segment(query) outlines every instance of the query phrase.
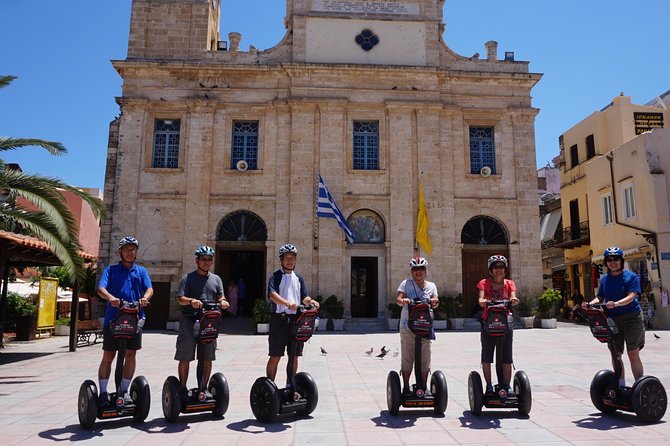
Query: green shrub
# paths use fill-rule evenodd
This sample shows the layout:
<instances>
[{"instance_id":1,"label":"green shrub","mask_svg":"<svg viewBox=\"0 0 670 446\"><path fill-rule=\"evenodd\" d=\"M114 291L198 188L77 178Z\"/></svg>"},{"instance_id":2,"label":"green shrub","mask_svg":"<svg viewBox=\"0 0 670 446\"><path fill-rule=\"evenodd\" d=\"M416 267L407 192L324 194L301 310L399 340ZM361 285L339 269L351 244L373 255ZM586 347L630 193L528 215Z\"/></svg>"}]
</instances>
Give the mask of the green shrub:
<instances>
[{"instance_id":1,"label":"green shrub","mask_svg":"<svg viewBox=\"0 0 670 446\"><path fill-rule=\"evenodd\" d=\"M560 291L552 289L549 289L544 291L542 295L538 299L538 316L541 318L551 318L555 317L557 307L562 301L562 296Z\"/></svg>"},{"instance_id":2,"label":"green shrub","mask_svg":"<svg viewBox=\"0 0 670 446\"><path fill-rule=\"evenodd\" d=\"M33 304L30 298L25 297L13 292L8 292L7 297L7 302L5 318L5 331L15 331L16 325L16 319L24 317L35 316L37 313L37 306Z\"/></svg>"},{"instance_id":3,"label":"green shrub","mask_svg":"<svg viewBox=\"0 0 670 446\"><path fill-rule=\"evenodd\" d=\"M70 321L71 321L70 317L61 317L56 320L56 325L70 326Z\"/></svg>"},{"instance_id":4,"label":"green shrub","mask_svg":"<svg viewBox=\"0 0 670 446\"><path fill-rule=\"evenodd\" d=\"M266 300L261 298L255 300L253 309L252 314L252 318L256 324L264 324L270 322L270 304Z\"/></svg>"},{"instance_id":5,"label":"green shrub","mask_svg":"<svg viewBox=\"0 0 670 446\"><path fill-rule=\"evenodd\" d=\"M438 311L446 313L447 318L465 318L465 311L464 298L462 294L459 294L455 296L442 296L438 297L439 302L438 307Z\"/></svg>"},{"instance_id":6,"label":"green shrub","mask_svg":"<svg viewBox=\"0 0 670 446\"><path fill-rule=\"evenodd\" d=\"M324 318L333 319L343 319L344 315L344 305L342 301L338 299L336 295L331 295L322 303L320 303L320 309L322 314ZM317 296L317 301L320 296Z\"/></svg>"},{"instance_id":7,"label":"green shrub","mask_svg":"<svg viewBox=\"0 0 670 446\"><path fill-rule=\"evenodd\" d=\"M527 317L536 316L538 309L538 297L528 296L526 297L519 297L519 302L514 308L514 312L520 317Z\"/></svg>"},{"instance_id":8,"label":"green shrub","mask_svg":"<svg viewBox=\"0 0 670 446\"><path fill-rule=\"evenodd\" d=\"M402 307L393 302L393 303L388 303L387 308L389 312L389 318L392 319L400 319L401 315Z\"/></svg>"}]
</instances>

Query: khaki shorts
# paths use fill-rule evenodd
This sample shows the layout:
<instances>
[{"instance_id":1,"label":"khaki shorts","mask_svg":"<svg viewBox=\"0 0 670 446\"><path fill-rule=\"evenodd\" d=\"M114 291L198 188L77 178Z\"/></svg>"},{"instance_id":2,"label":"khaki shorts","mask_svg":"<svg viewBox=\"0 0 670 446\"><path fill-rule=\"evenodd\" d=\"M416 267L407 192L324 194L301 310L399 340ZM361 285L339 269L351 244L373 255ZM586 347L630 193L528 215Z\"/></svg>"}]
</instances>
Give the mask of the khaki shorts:
<instances>
[{"instance_id":1,"label":"khaki shorts","mask_svg":"<svg viewBox=\"0 0 670 446\"><path fill-rule=\"evenodd\" d=\"M182 315L179 325L179 332L176 343L176 351L174 359L178 361L194 361L196 354L196 350L204 349L203 354L203 359L212 361L216 359L217 340L213 340L212 342L206 344L200 343L196 341L193 334L194 324L194 319L186 315Z\"/></svg>"},{"instance_id":2,"label":"khaki shorts","mask_svg":"<svg viewBox=\"0 0 670 446\"><path fill-rule=\"evenodd\" d=\"M624 340L625 342L627 351L644 348L645 339L645 331L641 313L637 312L617 316L614 320L618 329L618 333L614 338L614 342L618 352L622 354L624 351Z\"/></svg>"},{"instance_id":3,"label":"khaki shorts","mask_svg":"<svg viewBox=\"0 0 670 446\"><path fill-rule=\"evenodd\" d=\"M411 373L413 369L415 358L415 336L409 328L400 327L401 349L401 371L405 374ZM431 357L431 344L430 339L422 338L421 368L424 373L430 371Z\"/></svg>"}]
</instances>

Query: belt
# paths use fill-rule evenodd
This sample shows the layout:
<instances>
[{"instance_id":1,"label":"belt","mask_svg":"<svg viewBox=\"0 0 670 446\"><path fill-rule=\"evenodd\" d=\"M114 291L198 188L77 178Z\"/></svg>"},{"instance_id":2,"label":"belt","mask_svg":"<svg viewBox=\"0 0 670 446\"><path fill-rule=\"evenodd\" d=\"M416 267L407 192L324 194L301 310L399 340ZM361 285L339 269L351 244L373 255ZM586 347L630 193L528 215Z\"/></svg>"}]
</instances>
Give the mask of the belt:
<instances>
[{"instance_id":1,"label":"belt","mask_svg":"<svg viewBox=\"0 0 670 446\"><path fill-rule=\"evenodd\" d=\"M272 313L273 316L276 317L280 318L282 320L287 320L291 318L293 316L295 316L295 314L291 314L285 313L281 312L283 313Z\"/></svg>"}]
</instances>

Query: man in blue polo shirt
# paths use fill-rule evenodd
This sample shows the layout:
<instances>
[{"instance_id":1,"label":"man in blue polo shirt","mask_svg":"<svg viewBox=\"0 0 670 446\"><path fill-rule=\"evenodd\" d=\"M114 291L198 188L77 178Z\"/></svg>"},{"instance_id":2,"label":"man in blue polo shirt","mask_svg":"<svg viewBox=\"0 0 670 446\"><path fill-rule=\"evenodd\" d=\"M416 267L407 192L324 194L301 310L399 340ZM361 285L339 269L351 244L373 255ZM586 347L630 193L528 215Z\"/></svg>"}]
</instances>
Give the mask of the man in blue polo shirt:
<instances>
[{"instance_id":1,"label":"man in blue polo shirt","mask_svg":"<svg viewBox=\"0 0 670 446\"><path fill-rule=\"evenodd\" d=\"M100 399L103 403L108 402L107 386L111 372L111 364L114 359L119 348L119 340L112 338L110 327L110 322L116 318L122 301L126 301L138 303L140 307L139 318L144 319L144 313L143 309L149 302L153 295L153 290L150 278L145 268L135 263L139 242L133 237L129 236L121 239L118 244L118 250L121 260L118 264L109 266L104 269L99 282L97 291L99 296L107 301L103 331L103 355L98 374L100 391ZM121 388L125 400L131 400L127 393L136 367L136 353L142 346L142 336L141 331L127 342Z\"/></svg>"}]
</instances>

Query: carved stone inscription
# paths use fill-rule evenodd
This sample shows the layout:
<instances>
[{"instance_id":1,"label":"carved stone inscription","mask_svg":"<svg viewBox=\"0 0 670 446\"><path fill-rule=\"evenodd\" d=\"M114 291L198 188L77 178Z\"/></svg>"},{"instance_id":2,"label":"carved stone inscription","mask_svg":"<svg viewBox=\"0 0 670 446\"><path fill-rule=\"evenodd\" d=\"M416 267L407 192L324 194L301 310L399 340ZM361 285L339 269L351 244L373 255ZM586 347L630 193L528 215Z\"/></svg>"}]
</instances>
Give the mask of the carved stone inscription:
<instances>
[{"instance_id":1,"label":"carved stone inscription","mask_svg":"<svg viewBox=\"0 0 670 446\"><path fill-rule=\"evenodd\" d=\"M323 12L347 12L365 14L396 15L420 15L420 6L416 4L412 4L396 1L351 0L313 0L313 10Z\"/></svg>"}]
</instances>

